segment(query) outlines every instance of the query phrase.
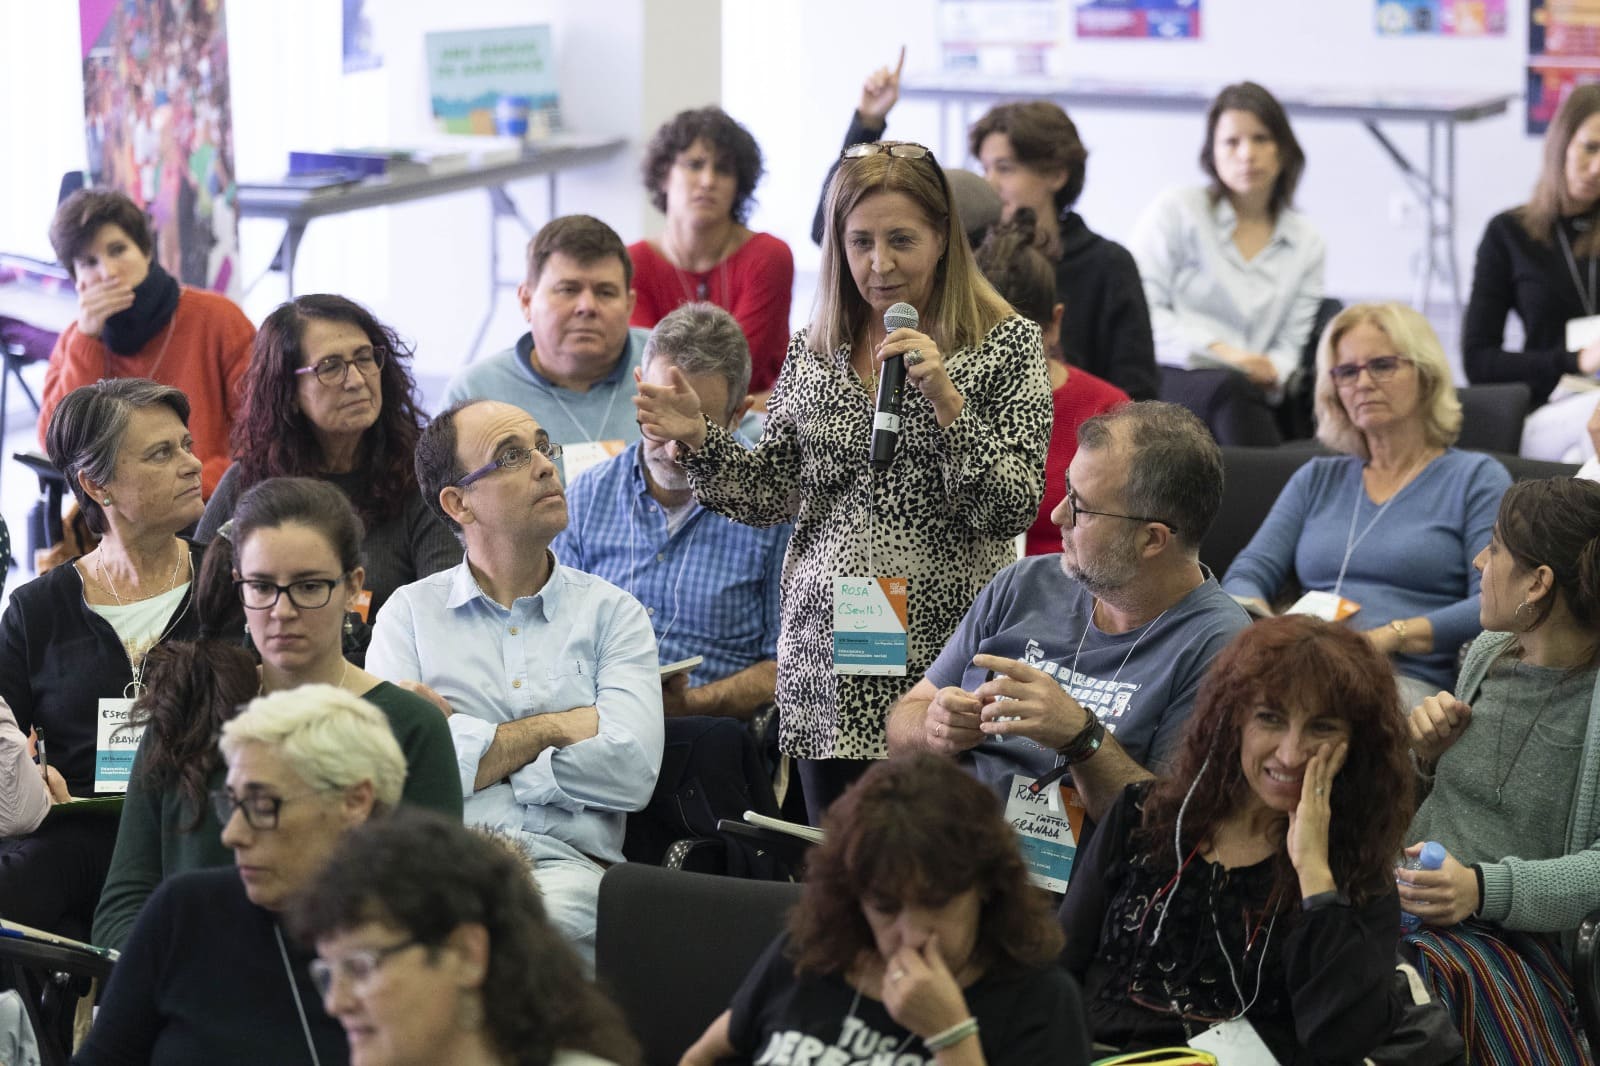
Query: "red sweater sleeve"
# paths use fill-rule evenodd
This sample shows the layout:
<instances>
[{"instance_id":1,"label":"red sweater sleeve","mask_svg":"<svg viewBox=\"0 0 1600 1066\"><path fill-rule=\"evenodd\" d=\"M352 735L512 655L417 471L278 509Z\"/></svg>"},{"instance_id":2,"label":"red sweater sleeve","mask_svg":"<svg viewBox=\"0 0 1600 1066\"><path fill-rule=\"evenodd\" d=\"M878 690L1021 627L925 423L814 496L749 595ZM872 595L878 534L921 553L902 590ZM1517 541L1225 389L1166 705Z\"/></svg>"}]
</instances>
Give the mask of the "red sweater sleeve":
<instances>
[{"instance_id":1,"label":"red sweater sleeve","mask_svg":"<svg viewBox=\"0 0 1600 1066\"><path fill-rule=\"evenodd\" d=\"M1131 399L1122 389L1080 368L1072 367L1067 383L1052 393L1054 418L1047 456L1044 495L1036 518L1026 535L1025 550L1028 555L1045 554L1061 550L1060 532L1051 519L1052 512L1065 496L1065 473L1076 451L1078 426L1094 416L1108 411Z\"/></svg>"},{"instance_id":2,"label":"red sweater sleeve","mask_svg":"<svg viewBox=\"0 0 1600 1066\"><path fill-rule=\"evenodd\" d=\"M769 391L775 382L788 346L790 313L794 276L793 255L787 244L771 234L757 233L730 258L731 312L740 324L749 344L752 360L751 392Z\"/></svg>"}]
</instances>

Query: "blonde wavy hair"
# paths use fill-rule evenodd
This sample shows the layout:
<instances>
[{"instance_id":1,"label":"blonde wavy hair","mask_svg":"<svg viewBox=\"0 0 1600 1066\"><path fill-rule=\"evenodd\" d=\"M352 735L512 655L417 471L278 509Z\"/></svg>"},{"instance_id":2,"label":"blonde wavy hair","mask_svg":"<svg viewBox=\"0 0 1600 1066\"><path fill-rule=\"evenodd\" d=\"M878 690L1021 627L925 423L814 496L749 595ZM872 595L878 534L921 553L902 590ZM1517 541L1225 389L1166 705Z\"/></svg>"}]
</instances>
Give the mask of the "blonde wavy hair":
<instances>
[{"instance_id":1,"label":"blonde wavy hair","mask_svg":"<svg viewBox=\"0 0 1600 1066\"><path fill-rule=\"evenodd\" d=\"M1414 365L1419 377L1420 402L1415 416L1422 420L1425 438L1432 447L1450 447L1458 438L1463 417L1442 344L1425 317L1410 307L1396 302L1355 304L1342 310L1326 327L1317 349L1314 403L1318 440L1331 449L1367 460L1371 456L1364 433L1351 422L1329 371L1335 363L1338 344L1347 333L1364 323L1374 326L1392 342L1397 355Z\"/></svg>"},{"instance_id":2,"label":"blonde wavy hair","mask_svg":"<svg viewBox=\"0 0 1600 1066\"><path fill-rule=\"evenodd\" d=\"M829 353L859 337L873 312L853 281L844 245L846 218L864 199L881 192L901 192L917 205L928 225L943 238L945 249L938 263L928 305L920 308L920 330L930 336L947 355L975 345L996 325L1015 312L978 270L941 167L931 152L925 158L902 158L883 153L842 160L827 190L825 213L826 223L816 299L808 331L808 347L816 353Z\"/></svg>"}]
</instances>

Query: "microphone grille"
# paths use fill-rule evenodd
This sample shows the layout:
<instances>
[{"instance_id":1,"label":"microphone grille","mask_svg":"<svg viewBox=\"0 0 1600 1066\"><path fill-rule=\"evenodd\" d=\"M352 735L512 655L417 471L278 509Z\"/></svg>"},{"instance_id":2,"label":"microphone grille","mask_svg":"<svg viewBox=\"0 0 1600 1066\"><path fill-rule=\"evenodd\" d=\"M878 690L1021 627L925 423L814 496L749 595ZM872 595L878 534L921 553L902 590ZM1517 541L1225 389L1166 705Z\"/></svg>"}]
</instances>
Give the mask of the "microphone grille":
<instances>
[{"instance_id":1,"label":"microphone grille","mask_svg":"<svg viewBox=\"0 0 1600 1066\"><path fill-rule=\"evenodd\" d=\"M899 328L917 328L919 324L919 315L917 310L913 305L903 302L898 302L889 307L884 313L884 323L886 331L891 332Z\"/></svg>"}]
</instances>

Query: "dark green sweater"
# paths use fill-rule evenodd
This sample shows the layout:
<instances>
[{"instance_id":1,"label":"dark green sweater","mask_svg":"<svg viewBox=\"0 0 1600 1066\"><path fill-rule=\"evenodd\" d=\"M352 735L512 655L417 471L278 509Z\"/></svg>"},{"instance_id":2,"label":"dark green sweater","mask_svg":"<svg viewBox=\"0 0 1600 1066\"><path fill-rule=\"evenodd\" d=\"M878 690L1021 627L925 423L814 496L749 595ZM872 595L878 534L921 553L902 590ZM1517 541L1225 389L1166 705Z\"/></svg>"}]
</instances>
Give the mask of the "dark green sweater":
<instances>
[{"instance_id":1,"label":"dark green sweater","mask_svg":"<svg viewBox=\"0 0 1600 1066\"><path fill-rule=\"evenodd\" d=\"M220 842L221 827L208 803L201 821L192 832L186 831L194 812L174 786L152 791L141 786L142 743L125 801L110 869L93 921L92 943L122 949L145 901L161 881L179 872L233 864L232 852ZM428 701L389 682L382 682L362 697L386 714L408 764L401 801L461 818L463 800L454 747L444 715ZM227 768L219 766L207 782L208 790L223 786Z\"/></svg>"}]
</instances>

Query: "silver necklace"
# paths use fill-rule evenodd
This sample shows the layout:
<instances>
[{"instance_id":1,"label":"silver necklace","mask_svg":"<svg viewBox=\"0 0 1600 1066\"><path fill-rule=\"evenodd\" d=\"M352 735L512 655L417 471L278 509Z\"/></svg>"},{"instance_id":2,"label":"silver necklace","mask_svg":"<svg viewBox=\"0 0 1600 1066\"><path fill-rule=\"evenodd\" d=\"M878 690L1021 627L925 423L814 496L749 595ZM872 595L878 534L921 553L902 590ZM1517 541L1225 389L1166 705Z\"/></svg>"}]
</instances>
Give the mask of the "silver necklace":
<instances>
[{"instance_id":1,"label":"silver necklace","mask_svg":"<svg viewBox=\"0 0 1600 1066\"><path fill-rule=\"evenodd\" d=\"M118 607L125 607L126 605L104 567L104 556L97 550L96 557L96 565L98 573L98 583L112 595ZM189 558L188 550L184 550L180 554L166 585L157 592L142 599L148 599L167 593L175 587L178 574L185 560Z\"/></svg>"}]
</instances>

